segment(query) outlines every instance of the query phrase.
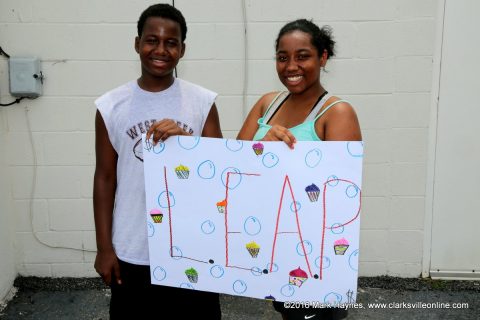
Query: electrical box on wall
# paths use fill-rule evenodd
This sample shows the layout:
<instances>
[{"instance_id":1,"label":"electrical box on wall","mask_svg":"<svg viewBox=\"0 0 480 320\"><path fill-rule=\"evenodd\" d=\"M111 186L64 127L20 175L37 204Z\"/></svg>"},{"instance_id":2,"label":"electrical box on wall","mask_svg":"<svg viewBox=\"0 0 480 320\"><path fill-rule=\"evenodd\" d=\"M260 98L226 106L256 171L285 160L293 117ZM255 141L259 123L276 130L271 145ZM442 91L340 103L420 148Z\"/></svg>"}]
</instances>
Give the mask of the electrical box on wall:
<instances>
[{"instance_id":1,"label":"electrical box on wall","mask_svg":"<svg viewBox=\"0 0 480 320\"><path fill-rule=\"evenodd\" d=\"M40 69L40 62L38 58L34 57L9 57L10 95L17 97L22 97L35 98L42 95L43 75Z\"/></svg>"}]
</instances>

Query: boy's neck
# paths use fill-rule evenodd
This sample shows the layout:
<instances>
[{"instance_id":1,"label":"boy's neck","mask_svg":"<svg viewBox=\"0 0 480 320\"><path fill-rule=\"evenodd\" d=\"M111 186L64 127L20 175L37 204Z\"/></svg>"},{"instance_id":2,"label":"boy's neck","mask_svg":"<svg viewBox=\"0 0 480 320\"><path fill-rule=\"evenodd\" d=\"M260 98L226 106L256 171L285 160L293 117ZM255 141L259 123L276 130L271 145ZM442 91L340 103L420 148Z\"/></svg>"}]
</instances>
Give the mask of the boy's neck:
<instances>
[{"instance_id":1,"label":"boy's neck","mask_svg":"<svg viewBox=\"0 0 480 320\"><path fill-rule=\"evenodd\" d=\"M157 92L162 91L168 88L173 84L175 79L172 73L171 75L167 77L157 78L148 77L144 75L143 75L139 78L138 78L137 82L140 88L146 91L155 92Z\"/></svg>"}]
</instances>

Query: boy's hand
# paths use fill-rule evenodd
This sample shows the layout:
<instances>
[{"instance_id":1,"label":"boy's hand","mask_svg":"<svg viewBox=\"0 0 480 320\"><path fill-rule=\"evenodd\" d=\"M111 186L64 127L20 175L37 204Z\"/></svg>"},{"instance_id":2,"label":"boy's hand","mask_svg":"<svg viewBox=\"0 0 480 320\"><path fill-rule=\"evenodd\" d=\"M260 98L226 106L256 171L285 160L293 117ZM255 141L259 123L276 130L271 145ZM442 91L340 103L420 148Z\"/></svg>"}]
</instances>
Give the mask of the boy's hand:
<instances>
[{"instance_id":1,"label":"boy's hand","mask_svg":"<svg viewBox=\"0 0 480 320\"><path fill-rule=\"evenodd\" d=\"M294 149L294 143L296 143L296 139L290 131L286 128L282 126L277 125L273 125L269 131L266 134L262 140L265 141L281 141L285 142L290 149Z\"/></svg>"},{"instance_id":2,"label":"boy's hand","mask_svg":"<svg viewBox=\"0 0 480 320\"><path fill-rule=\"evenodd\" d=\"M101 276L103 280L106 285L110 286L112 281L112 274L117 284L121 285L122 281L121 280L119 263L116 255L113 250L107 250L105 251L97 251L97 253L94 266L97 273Z\"/></svg>"},{"instance_id":3,"label":"boy's hand","mask_svg":"<svg viewBox=\"0 0 480 320\"><path fill-rule=\"evenodd\" d=\"M176 135L191 135L176 125L176 122L170 119L164 119L154 123L149 129L146 135L146 139L149 140L152 135L153 139L153 145L156 145L159 141L161 142L167 139L168 137Z\"/></svg>"}]
</instances>

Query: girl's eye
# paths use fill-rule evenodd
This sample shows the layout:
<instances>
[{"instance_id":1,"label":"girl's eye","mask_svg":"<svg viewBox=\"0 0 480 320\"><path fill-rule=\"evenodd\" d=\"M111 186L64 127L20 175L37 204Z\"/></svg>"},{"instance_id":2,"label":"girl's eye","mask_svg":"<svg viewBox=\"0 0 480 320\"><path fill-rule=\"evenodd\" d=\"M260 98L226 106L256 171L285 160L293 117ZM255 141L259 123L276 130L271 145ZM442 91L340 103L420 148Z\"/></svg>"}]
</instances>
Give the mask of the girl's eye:
<instances>
[{"instance_id":1,"label":"girl's eye","mask_svg":"<svg viewBox=\"0 0 480 320\"><path fill-rule=\"evenodd\" d=\"M284 62L288 59L284 56L278 56L277 55L276 60L280 62Z\"/></svg>"}]
</instances>

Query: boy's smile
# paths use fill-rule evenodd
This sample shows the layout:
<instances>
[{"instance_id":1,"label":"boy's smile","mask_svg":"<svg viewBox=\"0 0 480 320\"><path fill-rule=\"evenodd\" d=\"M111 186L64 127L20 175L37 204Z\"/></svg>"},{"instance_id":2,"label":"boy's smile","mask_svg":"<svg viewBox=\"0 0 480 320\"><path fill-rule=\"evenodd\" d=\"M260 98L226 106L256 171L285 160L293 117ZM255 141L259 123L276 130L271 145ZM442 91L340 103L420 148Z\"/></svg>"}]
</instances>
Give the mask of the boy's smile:
<instances>
[{"instance_id":1,"label":"boy's smile","mask_svg":"<svg viewBox=\"0 0 480 320\"><path fill-rule=\"evenodd\" d=\"M145 23L141 37L135 38L135 48L140 57L142 68L142 75L139 81L140 86L149 91L157 91L165 89L173 83L173 71L180 59L184 54L185 46L181 39L181 32L180 25L176 22L169 19L158 17L149 17Z\"/></svg>"}]
</instances>

